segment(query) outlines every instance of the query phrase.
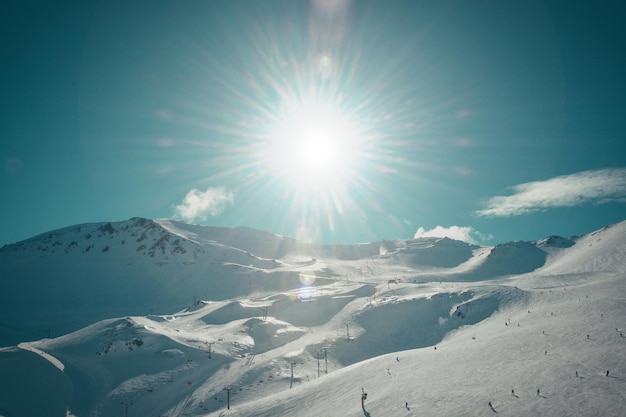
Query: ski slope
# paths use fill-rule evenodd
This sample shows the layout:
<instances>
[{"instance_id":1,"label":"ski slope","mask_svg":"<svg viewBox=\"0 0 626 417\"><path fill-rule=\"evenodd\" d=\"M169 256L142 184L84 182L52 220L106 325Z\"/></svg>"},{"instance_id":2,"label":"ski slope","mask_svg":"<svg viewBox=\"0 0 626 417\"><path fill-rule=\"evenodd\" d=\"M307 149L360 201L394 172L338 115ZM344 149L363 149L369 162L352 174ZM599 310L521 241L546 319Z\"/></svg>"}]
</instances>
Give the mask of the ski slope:
<instances>
[{"instance_id":1,"label":"ski slope","mask_svg":"<svg viewBox=\"0 0 626 417\"><path fill-rule=\"evenodd\" d=\"M178 235L178 247L197 248L195 265L218 265L224 285L214 286L213 298L200 294L185 307L169 312L154 307L152 313L111 316L57 337L23 341L0 349L0 416L148 416L482 416L486 415L623 416L626 405L626 221L580 237L564 238L552 237L536 242L514 242L494 247L479 247L456 241L434 238L382 242L336 248L301 243L251 230L210 230L163 220L164 229L149 226L158 237ZM251 290L232 292L227 286L230 273L233 280L248 282ZM185 268L172 254L149 261ZM27 317L40 306L22 298L20 311ZM149 271L163 271L163 266L148 270L146 259L126 257L126 263L141 264ZM109 244L110 249L91 259L94 264L117 249ZM153 294L149 273L144 278L145 292ZM369 394L361 407L362 389ZM94 272L93 279L108 278ZM125 228L113 223L113 231ZM16 328L20 317L12 315ZM279 280L265 287L260 283ZM129 226L144 226L133 220ZM138 283L132 291L143 291Z\"/></svg>"}]
</instances>

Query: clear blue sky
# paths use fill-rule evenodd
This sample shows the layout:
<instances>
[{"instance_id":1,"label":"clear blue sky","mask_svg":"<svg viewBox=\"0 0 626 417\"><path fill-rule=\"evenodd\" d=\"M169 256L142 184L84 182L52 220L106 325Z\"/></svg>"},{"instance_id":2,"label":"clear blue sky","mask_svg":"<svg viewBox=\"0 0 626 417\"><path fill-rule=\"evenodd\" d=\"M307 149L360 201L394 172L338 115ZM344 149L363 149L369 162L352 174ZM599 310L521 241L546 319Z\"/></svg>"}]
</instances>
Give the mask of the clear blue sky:
<instances>
[{"instance_id":1,"label":"clear blue sky","mask_svg":"<svg viewBox=\"0 0 626 417\"><path fill-rule=\"evenodd\" d=\"M626 218L626 1L345 1L84 1L4 1L0 14L0 136L0 190L0 245L78 223L122 220L136 216L151 218L176 217L195 223L222 226L245 226L330 243L353 243L439 233L469 239L484 244L582 234Z\"/></svg>"}]
</instances>

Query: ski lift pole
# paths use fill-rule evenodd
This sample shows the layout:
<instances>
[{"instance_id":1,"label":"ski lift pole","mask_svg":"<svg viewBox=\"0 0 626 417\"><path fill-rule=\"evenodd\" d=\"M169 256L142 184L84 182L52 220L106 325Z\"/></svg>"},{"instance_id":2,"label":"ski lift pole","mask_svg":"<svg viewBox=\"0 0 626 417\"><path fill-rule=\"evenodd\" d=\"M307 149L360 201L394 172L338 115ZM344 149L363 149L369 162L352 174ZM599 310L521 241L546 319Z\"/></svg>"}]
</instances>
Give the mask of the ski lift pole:
<instances>
[{"instance_id":1,"label":"ski lift pole","mask_svg":"<svg viewBox=\"0 0 626 417\"><path fill-rule=\"evenodd\" d=\"M318 379L320 376L320 352L321 351L317 350L317 367Z\"/></svg>"},{"instance_id":2,"label":"ski lift pole","mask_svg":"<svg viewBox=\"0 0 626 417\"><path fill-rule=\"evenodd\" d=\"M324 348L324 352L325 368L325 373L328 374L328 368L327 363L328 365L327 358L327 348Z\"/></svg>"},{"instance_id":3,"label":"ski lift pole","mask_svg":"<svg viewBox=\"0 0 626 417\"><path fill-rule=\"evenodd\" d=\"M133 402L131 401L126 400L119 403L122 405L124 405L125 409L125 417L128 417L128 409L129 405L133 405Z\"/></svg>"},{"instance_id":4,"label":"ski lift pole","mask_svg":"<svg viewBox=\"0 0 626 417\"><path fill-rule=\"evenodd\" d=\"M205 341L205 344L208 345L209 349L208 350L208 358L210 359L213 357L211 356L212 350L212 345L216 342L211 342Z\"/></svg>"},{"instance_id":5,"label":"ski lift pole","mask_svg":"<svg viewBox=\"0 0 626 417\"><path fill-rule=\"evenodd\" d=\"M229 386L225 386L224 389L225 390L227 391L227 409L230 409L230 390L232 390L233 389L231 385L227 385Z\"/></svg>"}]
</instances>

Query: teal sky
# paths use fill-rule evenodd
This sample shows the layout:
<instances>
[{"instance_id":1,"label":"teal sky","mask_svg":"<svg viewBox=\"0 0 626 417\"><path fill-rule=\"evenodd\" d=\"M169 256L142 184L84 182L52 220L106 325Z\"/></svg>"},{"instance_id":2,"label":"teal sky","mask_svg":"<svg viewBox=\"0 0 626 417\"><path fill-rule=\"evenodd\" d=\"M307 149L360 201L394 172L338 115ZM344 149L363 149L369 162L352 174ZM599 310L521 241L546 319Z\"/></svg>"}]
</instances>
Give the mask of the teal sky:
<instances>
[{"instance_id":1,"label":"teal sky","mask_svg":"<svg viewBox=\"0 0 626 417\"><path fill-rule=\"evenodd\" d=\"M621 1L351 1L343 0L293 1L83 1L4 1L0 14L2 61L0 65L0 190L0 246L76 223L125 220L131 217L180 218L193 223L220 226L246 226L327 243L352 243L436 234L487 244L581 234L626 219L626 2Z\"/></svg>"}]
</instances>

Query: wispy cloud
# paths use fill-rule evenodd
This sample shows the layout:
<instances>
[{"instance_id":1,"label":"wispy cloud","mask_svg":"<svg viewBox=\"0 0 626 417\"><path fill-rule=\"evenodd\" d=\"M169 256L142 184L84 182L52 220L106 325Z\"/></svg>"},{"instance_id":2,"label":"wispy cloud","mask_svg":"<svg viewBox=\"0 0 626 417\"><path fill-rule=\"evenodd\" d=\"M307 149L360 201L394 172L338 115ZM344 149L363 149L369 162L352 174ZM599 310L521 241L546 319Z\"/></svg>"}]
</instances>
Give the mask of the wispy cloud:
<instances>
[{"instance_id":1,"label":"wispy cloud","mask_svg":"<svg viewBox=\"0 0 626 417\"><path fill-rule=\"evenodd\" d=\"M451 239L458 240L473 244L481 244L478 242L485 242L494 238L490 235L485 235L469 226L458 226L444 227L439 225L430 230L426 230L422 227L419 227L414 236L414 238L429 237L447 237Z\"/></svg>"},{"instance_id":2,"label":"wispy cloud","mask_svg":"<svg viewBox=\"0 0 626 417\"><path fill-rule=\"evenodd\" d=\"M205 220L208 215L215 216L220 215L225 210L227 206L234 204L234 193L227 191L222 187L216 188L209 187L205 192L195 189L188 192L181 204L176 206L174 216L188 221Z\"/></svg>"},{"instance_id":3,"label":"wispy cloud","mask_svg":"<svg viewBox=\"0 0 626 417\"><path fill-rule=\"evenodd\" d=\"M610 168L606 169L585 171L569 175L560 176L543 181L528 182L511 187L513 194L509 196L498 196L490 198L487 202L485 208L476 212L478 216L495 217L507 217L528 214L558 207L570 207L587 203L601 204L611 202L626 202L626 168Z\"/></svg>"}]
</instances>

